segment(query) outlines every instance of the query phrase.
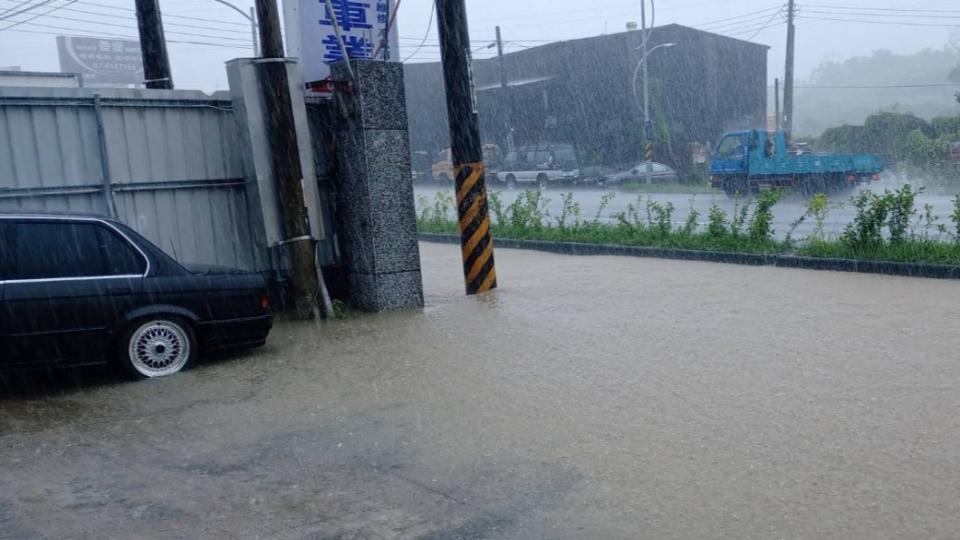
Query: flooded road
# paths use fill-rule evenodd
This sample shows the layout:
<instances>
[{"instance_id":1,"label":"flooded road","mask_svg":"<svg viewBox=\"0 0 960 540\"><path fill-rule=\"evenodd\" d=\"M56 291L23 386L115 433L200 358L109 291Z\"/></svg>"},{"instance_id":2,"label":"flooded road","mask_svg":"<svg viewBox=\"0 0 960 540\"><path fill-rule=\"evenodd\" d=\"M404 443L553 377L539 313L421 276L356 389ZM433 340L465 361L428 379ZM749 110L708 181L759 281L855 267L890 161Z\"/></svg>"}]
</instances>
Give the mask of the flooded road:
<instances>
[{"instance_id":1,"label":"flooded road","mask_svg":"<svg viewBox=\"0 0 960 540\"><path fill-rule=\"evenodd\" d=\"M431 539L954 538L960 527L960 453L960 335L956 332L960 291L956 282L649 259L565 256L501 249L496 252L502 289L484 297L465 298L457 246L421 245L428 306L421 312L357 316L344 322L279 324L265 349L210 362L169 379L132 384L94 377L78 388L65 381L37 393L6 393L0 405L0 538L427 538Z\"/></svg>"},{"instance_id":2,"label":"flooded road","mask_svg":"<svg viewBox=\"0 0 960 540\"><path fill-rule=\"evenodd\" d=\"M679 227L685 223L691 207L699 213L699 223L705 227L710 207L715 204L728 214L728 219L732 219L738 208L743 206L744 201L735 201L719 191L703 191L695 193L663 193L558 187L545 190L544 197L549 200L547 209L551 217L548 221L555 224L555 217L561 214L563 193L573 193L574 201L580 203L583 220L591 221L598 218L601 222L616 222L615 215L625 210L629 203L640 209L641 216L645 216L646 201L651 199L662 204L672 203L675 207L673 218L674 224ZM792 239L803 240L816 229L812 218L808 218L802 223L793 225L806 211L808 199L798 196L787 196L774 207L774 221L772 225L775 235L781 239L792 230ZM932 192L919 195L916 199L918 215L913 224L917 233L923 232L923 226L918 220L924 212L925 205L929 204L934 215L951 230L956 230L950 218L953 211L953 194ZM856 211L849 202L851 193L831 197L832 206L826 217L823 233L829 237L835 237L842 233L845 226L853 221ZM492 190L500 192L504 206L511 204L524 190L510 190L496 185ZM432 199L442 187L422 185L415 187L416 195ZM891 181L872 185L868 188L878 192L899 188L901 184ZM615 195L604 208L602 200L611 193ZM934 226L928 231L930 236L939 236Z\"/></svg>"}]
</instances>

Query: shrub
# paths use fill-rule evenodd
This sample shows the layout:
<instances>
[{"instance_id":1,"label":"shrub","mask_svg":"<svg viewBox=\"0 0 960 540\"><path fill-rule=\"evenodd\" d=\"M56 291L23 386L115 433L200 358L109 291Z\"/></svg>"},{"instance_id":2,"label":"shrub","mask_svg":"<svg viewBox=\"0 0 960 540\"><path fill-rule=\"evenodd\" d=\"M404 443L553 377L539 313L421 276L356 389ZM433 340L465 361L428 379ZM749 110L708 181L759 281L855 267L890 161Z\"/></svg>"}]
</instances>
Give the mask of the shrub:
<instances>
[{"instance_id":1,"label":"shrub","mask_svg":"<svg viewBox=\"0 0 960 540\"><path fill-rule=\"evenodd\" d=\"M779 190L763 191L757 200L753 214L748 227L749 236L752 240L764 242L771 239L774 232L771 226L773 221L773 214L772 209L776 204L781 199L783 192Z\"/></svg>"},{"instance_id":2,"label":"shrub","mask_svg":"<svg viewBox=\"0 0 960 540\"><path fill-rule=\"evenodd\" d=\"M708 213L707 235L715 239L722 238L728 234L727 213L714 203L711 207Z\"/></svg>"},{"instance_id":3,"label":"shrub","mask_svg":"<svg viewBox=\"0 0 960 540\"><path fill-rule=\"evenodd\" d=\"M915 206L915 197L924 191L922 187L915 191L909 185L905 185L900 189L893 192L886 191L883 197L887 199L887 206L888 210L887 225L890 235L890 239L891 243L898 244L903 242L906 238L908 228L913 217L917 212Z\"/></svg>"}]
</instances>

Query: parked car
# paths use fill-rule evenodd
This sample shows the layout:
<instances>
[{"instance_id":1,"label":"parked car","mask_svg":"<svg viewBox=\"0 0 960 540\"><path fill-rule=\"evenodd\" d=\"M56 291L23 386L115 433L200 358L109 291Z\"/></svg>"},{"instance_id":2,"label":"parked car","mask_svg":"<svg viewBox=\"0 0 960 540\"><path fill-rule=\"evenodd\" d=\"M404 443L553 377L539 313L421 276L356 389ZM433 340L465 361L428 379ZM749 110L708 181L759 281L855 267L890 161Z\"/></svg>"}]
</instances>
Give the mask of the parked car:
<instances>
[{"instance_id":1,"label":"parked car","mask_svg":"<svg viewBox=\"0 0 960 540\"><path fill-rule=\"evenodd\" d=\"M0 369L47 365L59 367L116 362L134 377L145 378L170 375L190 366L203 352L215 349L263 345L273 324L264 278L253 272L209 266L179 264L146 239L118 221L94 216L60 215L0 215Z\"/></svg>"},{"instance_id":2,"label":"parked car","mask_svg":"<svg viewBox=\"0 0 960 540\"><path fill-rule=\"evenodd\" d=\"M531 184L543 188L562 183L574 183L582 176L576 154L575 148L569 144L546 143L538 145L523 146L515 151L508 152L507 156L497 178L511 190L521 184Z\"/></svg>"},{"instance_id":3,"label":"parked car","mask_svg":"<svg viewBox=\"0 0 960 540\"><path fill-rule=\"evenodd\" d=\"M647 161L643 161L632 168L622 172L604 175L597 178L596 182L598 186L619 185L630 182L646 182ZM662 183L678 181L679 177L677 173L673 169L666 165L653 161L650 167L651 171L650 176L652 182Z\"/></svg>"}]
</instances>

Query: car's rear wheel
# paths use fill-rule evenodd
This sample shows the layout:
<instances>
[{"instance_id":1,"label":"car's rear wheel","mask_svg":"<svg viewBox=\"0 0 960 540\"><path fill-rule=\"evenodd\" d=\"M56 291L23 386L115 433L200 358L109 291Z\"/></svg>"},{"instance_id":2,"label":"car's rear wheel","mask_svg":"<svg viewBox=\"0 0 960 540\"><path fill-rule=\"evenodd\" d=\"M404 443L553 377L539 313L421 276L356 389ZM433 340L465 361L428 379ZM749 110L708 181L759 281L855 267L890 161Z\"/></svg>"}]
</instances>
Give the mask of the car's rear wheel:
<instances>
[{"instance_id":1,"label":"car's rear wheel","mask_svg":"<svg viewBox=\"0 0 960 540\"><path fill-rule=\"evenodd\" d=\"M516 179L514 175L510 174L509 173L506 177L506 185L509 190L513 190L516 189Z\"/></svg>"},{"instance_id":2,"label":"car's rear wheel","mask_svg":"<svg viewBox=\"0 0 960 540\"><path fill-rule=\"evenodd\" d=\"M548 184L548 176L542 173L537 176L537 184L538 188L542 190L547 188Z\"/></svg>"},{"instance_id":3,"label":"car's rear wheel","mask_svg":"<svg viewBox=\"0 0 960 540\"><path fill-rule=\"evenodd\" d=\"M177 318L167 317L157 317L139 321L130 327L121 342L120 358L123 366L128 373L137 378L155 378L174 374L192 365L197 355L197 345L195 336L189 324Z\"/></svg>"}]
</instances>

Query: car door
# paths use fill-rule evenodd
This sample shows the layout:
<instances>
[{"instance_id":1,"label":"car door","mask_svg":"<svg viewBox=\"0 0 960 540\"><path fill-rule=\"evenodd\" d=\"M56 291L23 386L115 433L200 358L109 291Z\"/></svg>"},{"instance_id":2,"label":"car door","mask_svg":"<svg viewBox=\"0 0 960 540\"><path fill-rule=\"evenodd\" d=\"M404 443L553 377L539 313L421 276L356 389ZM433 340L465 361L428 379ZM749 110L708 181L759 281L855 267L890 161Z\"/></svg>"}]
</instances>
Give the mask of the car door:
<instances>
[{"instance_id":1,"label":"car door","mask_svg":"<svg viewBox=\"0 0 960 540\"><path fill-rule=\"evenodd\" d=\"M0 363L12 362L13 355L13 351L8 334L8 328L9 324L7 315L3 309L5 284L9 270L11 269L13 261L12 243L13 225L11 222L0 220Z\"/></svg>"},{"instance_id":2,"label":"car door","mask_svg":"<svg viewBox=\"0 0 960 540\"><path fill-rule=\"evenodd\" d=\"M11 244L14 252L14 262L4 288L3 316L15 363L53 362L74 363L103 360L109 354L114 321L119 306L138 294L142 285L142 275L116 273L117 265L105 257L110 249L117 249L115 244L105 242L110 240L109 232L102 223L94 221L40 220L23 220L15 223Z\"/></svg>"},{"instance_id":3,"label":"car door","mask_svg":"<svg viewBox=\"0 0 960 540\"><path fill-rule=\"evenodd\" d=\"M745 174L747 171L747 143L745 134L728 134L718 146L715 158L711 161L711 172L725 174Z\"/></svg>"}]
</instances>

